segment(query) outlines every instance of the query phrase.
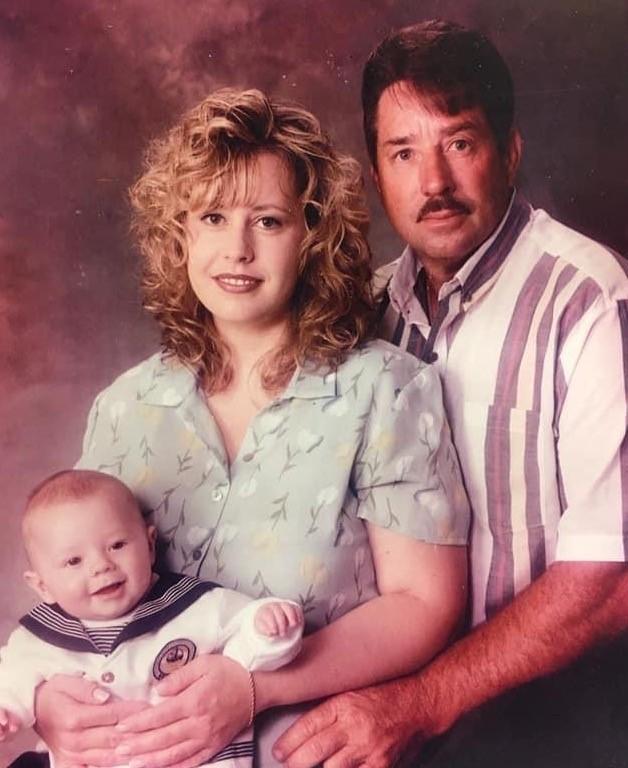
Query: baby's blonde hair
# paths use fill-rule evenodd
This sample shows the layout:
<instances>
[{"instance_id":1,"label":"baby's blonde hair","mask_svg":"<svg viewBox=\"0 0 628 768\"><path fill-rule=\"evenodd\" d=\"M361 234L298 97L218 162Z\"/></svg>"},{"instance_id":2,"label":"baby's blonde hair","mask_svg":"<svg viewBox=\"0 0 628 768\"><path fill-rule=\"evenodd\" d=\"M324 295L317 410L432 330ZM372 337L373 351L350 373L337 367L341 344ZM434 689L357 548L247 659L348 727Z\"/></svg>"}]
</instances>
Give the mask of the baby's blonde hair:
<instances>
[{"instance_id":1,"label":"baby's blonde hair","mask_svg":"<svg viewBox=\"0 0 628 768\"><path fill-rule=\"evenodd\" d=\"M136 509L138 514L143 520L140 508L134 495L122 481L108 474L93 470L75 469L65 469L52 474L39 483L30 493L23 511L21 521L22 537L27 554L30 559L29 544L36 511L40 511L60 502L73 501L78 501L89 498L101 493L110 493L131 509Z\"/></svg>"}]
</instances>

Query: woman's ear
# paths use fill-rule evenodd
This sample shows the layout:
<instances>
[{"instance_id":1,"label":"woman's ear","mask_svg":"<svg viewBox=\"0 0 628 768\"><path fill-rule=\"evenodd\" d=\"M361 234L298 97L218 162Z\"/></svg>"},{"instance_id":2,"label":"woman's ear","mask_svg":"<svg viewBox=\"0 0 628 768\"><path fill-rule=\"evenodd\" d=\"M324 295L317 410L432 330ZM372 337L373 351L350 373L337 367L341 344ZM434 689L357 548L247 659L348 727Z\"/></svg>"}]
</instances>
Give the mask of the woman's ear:
<instances>
[{"instance_id":1,"label":"woman's ear","mask_svg":"<svg viewBox=\"0 0 628 768\"><path fill-rule=\"evenodd\" d=\"M321 205L312 201L308 201L304 207L304 219L307 231L310 231L316 227L320 222L321 218Z\"/></svg>"},{"instance_id":2,"label":"woman's ear","mask_svg":"<svg viewBox=\"0 0 628 768\"><path fill-rule=\"evenodd\" d=\"M31 589L36 592L43 601L47 603L55 603L55 600L48 590L41 576L35 571L25 571L23 575L26 582Z\"/></svg>"}]
</instances>

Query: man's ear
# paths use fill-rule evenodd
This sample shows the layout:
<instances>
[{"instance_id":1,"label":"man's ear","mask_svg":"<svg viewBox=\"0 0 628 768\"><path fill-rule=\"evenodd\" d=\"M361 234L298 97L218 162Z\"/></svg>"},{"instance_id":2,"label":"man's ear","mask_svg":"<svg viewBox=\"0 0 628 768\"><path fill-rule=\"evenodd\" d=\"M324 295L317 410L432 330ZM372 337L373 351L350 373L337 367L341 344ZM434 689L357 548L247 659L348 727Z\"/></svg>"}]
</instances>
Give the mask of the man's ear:
<instances>
[{"instance_id":1,"label":"man's ear","mask_svg":"<svg viewBox=\"0 0 628 768\"><path fill-rule=\"evenodd\" d=\"M371 164L370 167L370 175L379 195L381 196L381 189L379 179L379 175L377 169L375 165Z\"/></svg>"},{"instance_id":2,"label":"man's ear","mask_svg":"<svg viewBox=\"0 0 628 768\"><path fill-rule=\"evenodd\" d=\"M147 528L147 534L149 545L151 557L151 564L154 565L156 557L156 550L157 530L154 525L148 525Z\"/></svg>"},{"instance_id":3,"label":"man's ear","mask_svg":"<svg viewBox=\"0 0 628 768\"><path fill-rule=\"evenodd\" d=\"M40 576L36 571L25 571L23 575L26 582L31 589L34 590L43 601L51 604L56 602L48 590L44 582Z\"/></svg>"},{"instance_id":4,"label":"man's ear","mask_svg":"<svg viewBox=\"0 0 628 768\"><path fill-rule=\"evenodd\" d=\"M511 131L505 153L505 159L508 184L511 188L514 184L520 163L523 149L523 141L518 129L514 128Z\"/></svg>"}]
</instances>

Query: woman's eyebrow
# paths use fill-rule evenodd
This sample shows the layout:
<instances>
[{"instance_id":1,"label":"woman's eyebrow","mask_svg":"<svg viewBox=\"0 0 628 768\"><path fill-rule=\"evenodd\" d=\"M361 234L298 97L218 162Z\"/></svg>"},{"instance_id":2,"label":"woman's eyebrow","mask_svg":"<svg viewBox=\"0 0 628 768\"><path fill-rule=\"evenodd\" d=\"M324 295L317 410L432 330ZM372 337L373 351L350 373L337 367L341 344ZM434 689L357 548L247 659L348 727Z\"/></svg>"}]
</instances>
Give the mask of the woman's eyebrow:
<instances>
[{"instance_id":1,"label":"woman's eyebrow","mask_svg":"<svg viewBox=\"0 0 628 768\"><path fill-rule=\"evenodd\" d=\"M290 213L293 209L273 202L268 203L260 203L255 205L250 209L256 212L272 209L272 210L281 211L286 213Z\"/></svg>"}]
</instances>

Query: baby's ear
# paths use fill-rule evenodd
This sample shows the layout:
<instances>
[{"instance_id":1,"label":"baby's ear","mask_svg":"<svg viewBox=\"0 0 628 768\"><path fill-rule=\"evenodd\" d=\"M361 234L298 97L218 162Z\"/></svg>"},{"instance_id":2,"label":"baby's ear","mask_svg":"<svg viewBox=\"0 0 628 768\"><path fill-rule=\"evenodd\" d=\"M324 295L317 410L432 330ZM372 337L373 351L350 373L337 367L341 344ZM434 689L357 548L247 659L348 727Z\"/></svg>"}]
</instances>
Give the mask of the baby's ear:
<instances>
[{"instance_id":1,"label":"baby's ear","mask_svg":"<svg viewBox=\"0 0 628 768\"><path fill-rule=\"evenodd\" d=\"M56 602L48 590L40 575L35 571L24 571L24 578L29 587L35 591L44 602L48 603L52 603Z\"/></svg>"},{"instance_id":2,"label":"baby's ear","mask_svg":"<svg viewBox=\"0 0 628 768\"><path fill-rule=\"evenodd\" d=\"M147 525L147 535L150 549L151 557L151 564L154 565L156 557L156 550L157 530L154 525Z\"/></svg>"}]
</instances>

